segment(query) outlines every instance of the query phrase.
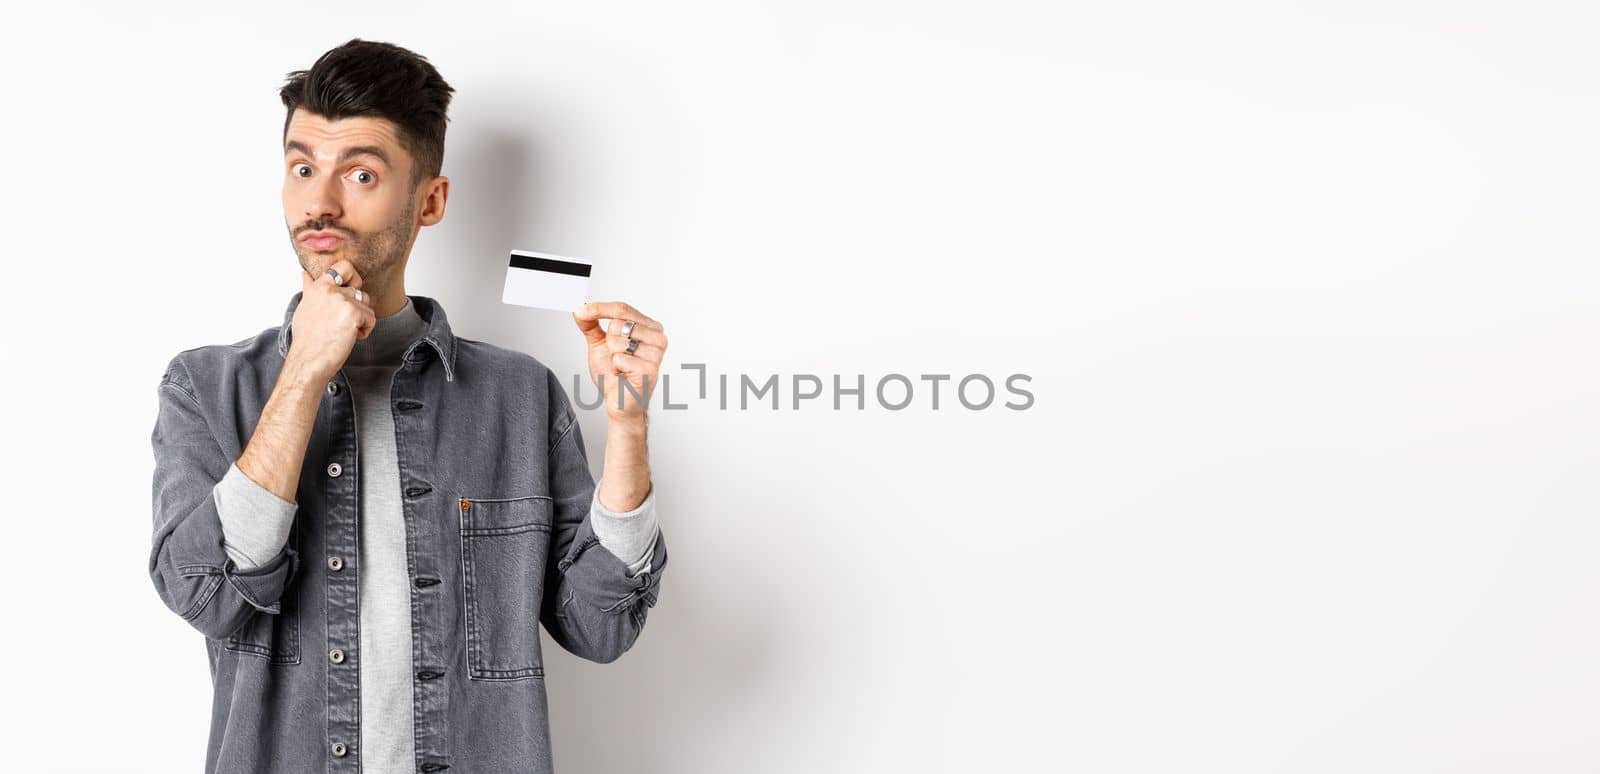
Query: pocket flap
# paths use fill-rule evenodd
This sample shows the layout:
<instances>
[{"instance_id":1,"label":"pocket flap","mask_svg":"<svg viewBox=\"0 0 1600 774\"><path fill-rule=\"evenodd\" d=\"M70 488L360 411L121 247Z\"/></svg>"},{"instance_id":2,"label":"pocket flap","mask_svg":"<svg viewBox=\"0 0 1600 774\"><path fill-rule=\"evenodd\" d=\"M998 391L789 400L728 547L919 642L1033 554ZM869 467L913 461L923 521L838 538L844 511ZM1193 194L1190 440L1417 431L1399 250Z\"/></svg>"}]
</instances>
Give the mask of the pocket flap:
<instances>
[{"instance_id":1,"label":"pocket flap","mask_svg":"<svg viewBox=\"0 0 1600 774\"><path fill-rule=\"evenodd\" d=\"M550 497L538 495L508 498L490 498L458 497L462 535L487 535L510 534L537 529L549 530L551 526L553 503Z\"/></svg>"}]
</instances>

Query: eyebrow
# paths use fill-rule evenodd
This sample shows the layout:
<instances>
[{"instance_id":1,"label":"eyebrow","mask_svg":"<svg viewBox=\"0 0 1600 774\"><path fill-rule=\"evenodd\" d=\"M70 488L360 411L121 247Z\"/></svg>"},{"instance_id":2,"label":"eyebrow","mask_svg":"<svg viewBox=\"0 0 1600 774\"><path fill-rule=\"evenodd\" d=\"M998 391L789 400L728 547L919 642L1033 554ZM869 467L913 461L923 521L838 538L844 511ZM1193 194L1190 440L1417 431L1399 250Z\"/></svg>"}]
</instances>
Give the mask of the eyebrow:
<instances>
[{"instance_id":1,"label":"eyebrow","mask_svg":"<svg viewBox=\"0 0 1600 774\"><path fill-rule=\"evenodd\" d=\"M388 157L380 147L367 145L369 146L353 146L343 150L336 162L341 164L354 157L364 155L374 156L386 166L393 166ZM286 154L292 151L297 151L308 157L314 158L310 148L296 140L291 140L286 144L285 149Z\"/></svg>"}]
</instances>

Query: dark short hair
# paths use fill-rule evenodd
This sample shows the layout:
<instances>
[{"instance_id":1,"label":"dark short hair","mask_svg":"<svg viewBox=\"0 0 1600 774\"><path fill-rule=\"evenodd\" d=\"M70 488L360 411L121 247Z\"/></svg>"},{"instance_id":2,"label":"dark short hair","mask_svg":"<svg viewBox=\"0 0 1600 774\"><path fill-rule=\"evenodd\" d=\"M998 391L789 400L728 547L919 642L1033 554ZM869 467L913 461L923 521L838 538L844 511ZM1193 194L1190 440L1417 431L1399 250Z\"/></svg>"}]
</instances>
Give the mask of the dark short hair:
<instances>
[{"instance_id":1,"label":"dark short hair","mask_svg":"<svg viewBox=\"0 0 1600 774\"><path fill-rule=\"evenodd\" d=\"M426 177L441 174L448 107L453 91L426 57L392 44L355 38L323 54L309 69L290 72L279 93L287 111L283 133L285 142L291 118L297 108L334 120L355 116L377 116L388 120L397 126L399 138L412 158L411 185L413 189Z\"/></svg>"}]
</instances>

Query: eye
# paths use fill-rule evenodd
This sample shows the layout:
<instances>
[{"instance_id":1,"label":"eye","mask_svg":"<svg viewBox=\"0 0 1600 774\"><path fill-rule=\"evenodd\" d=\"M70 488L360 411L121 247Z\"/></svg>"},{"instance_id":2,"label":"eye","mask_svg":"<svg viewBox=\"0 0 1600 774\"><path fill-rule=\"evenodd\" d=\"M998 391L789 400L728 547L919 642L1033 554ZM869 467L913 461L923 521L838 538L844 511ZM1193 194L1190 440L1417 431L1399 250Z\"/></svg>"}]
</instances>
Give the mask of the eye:
<instances>
[{"instance_id":1,"label":"eye","mask_svg":"<svg viewBox=\"0 0 1600 774\"><path fill-rule=\"evenodd\" d=\"M310 171L309 165L302 163L296 163L291 168L291 173L298 177L303 177L306 175L301 175L299 171L303 168Z\"/></svg>"},{"instance_id":2,"label":"eye","mask_svg":"<svg viewBox=\"0 0 1600 774\"><path fill-rule=\"evenodd\" d=\"M366 180L357 180L364 184L369 183L375 180L375 176L369 170L359 169L354 173L358 176L365 176Z\"/></svg>"}]
</instances>

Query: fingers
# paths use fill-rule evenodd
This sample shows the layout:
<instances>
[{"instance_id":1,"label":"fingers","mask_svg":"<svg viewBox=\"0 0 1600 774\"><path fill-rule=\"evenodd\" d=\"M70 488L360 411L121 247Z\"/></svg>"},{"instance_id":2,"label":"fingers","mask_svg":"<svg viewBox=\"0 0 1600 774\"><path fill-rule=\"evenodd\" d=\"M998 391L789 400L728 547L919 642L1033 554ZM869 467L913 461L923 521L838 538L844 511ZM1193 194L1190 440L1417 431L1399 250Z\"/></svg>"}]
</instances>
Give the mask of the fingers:
<instances>
[{"instance_id":1,"label":"fingers","mask_svg":"<svg viewBox=\"0 0 1600 774\"><path fill-rule=\"evenodd\" d=\"M580 317L578 312L574 312L574 320L578 327L583 333L587 341L591 346L599 343L605 339L606 333L601 327L597 319Z\"/></svg>"},{"instance_id":2,"label":"fingers","mask_svg":"<svg viewBox=\"0 0 1600 774\"><path fill-rule=\"evenodd\" d=\"M340 285L349 288L362 288L362 279L352 263L347 259L340 259L327 267L337 272L341 279ZM325 269L317 279L318 282L325 282L329 284L335 284L332 276Z\"/></svg>"},{"instance_id":3,"label":"fingers","mask_svg":"<svg viewBox=\"0 0 1600 774\"><path fill-rule=\"evenodd\" d=\"M620 372L635 375L655 374L662 363L668 342L663 326L657 321L624 302L588 302L572 313L575 321L591 347L603 346L610 355L612 366ZM623 335L622 330L628 320L634 322L630 334L637 342L634 350L630 355L627 351L630 336ZM602 331L600 323L601 318L609 321Z\"/></svg>"},{"instance_id":4,"label":"fingers","mask_svg":"<svg viewBox=\"0 0 1600 774\"><path fill-rule=\"evenodd\" d=\"M630 355L624 352L615 352L610 355L612 364L620 373L634 375L649 374L655 371L652 363L637 355Z\"/></svg>"},{"instance_id":5,"label":"fingers","mask_svg":"<svg viewBox=\"0 0 1600 774\"><path fill-rule=\"evenodd\" d=\"M338 292L351 300L352 302L370 307L372 296L365 291L359 288L354 288L340 287Z\"/></svg>"},{"instance_id":6,"label":"fingers","mask_svg":"<svg viewBox=\"0 0 1600 774\"><path fill-rule=\"evenodd\" d=\"M343 284L336 284L332 276L326 272L314 278L302 268L302 281L303 291L310 291L314 285L324 285L327 291L339 296L354 310L357 338L364 339L375 329L377 316L371 305L371 297L361 289L362 281L359 273L348 259L340 259L328 267L338 272Z\"/></svg>"},{"instance_id":7,"label":"fingers","mask_svg":"<svg viewBox=\"0 0 1600 774\"><path fill-rule=\"evenodd\" d=\"M645 343L641 339L632 356L660 365L664 357L664 347ZM618 337L607 337L606 347L610 352L626 354L627 339Z\"/></svg>"},{"instance_id":8,"label":"fingers","mask_svg":"<svg viewBox=\"0 0 1600 774\"><path fill-rule=\"evenodd\" d=\"M362 301L356 301L352 296L351 301L361 314L361 320L357 329L357 339L366 339L375 328L376 320L375 312L366 301L365 294Z\"/></svg>"},{"instance_id":9,"label":"fingers","mask_svg":"<svg viewBox=\"0 0 1600 774\"><path fill-rule=\"evenodd\" d=\"M667 337L662 328L656 327L645 327L641 322L634 326L630 336L644 343L649 343L664 349L667 345ZM620 342L625 347L628 337L622 334L623 322L618 320L612 320L606 331L608 341Z\"/></svg>"},{"instance_id":10,"label":"fingers","mask_svg":"<svg viewBox=\"0 0 1600 774\"><path fill-rule=\"evenodd\" d=\"M375 329L376 315L371 305L371 297L359 288L336 287L335 291L346 300L358 315L357 326L357 339L364 339ZM360 298L356 297L359 292Z\"/></svg>"},{"instance_id":11,"label":"fingers","mask_svg":"<svg viewBox=\"0 0 1600 774\"><path fill-rule=\"evenodd\" d=\"M658 364L662 362L667 344L667 338L663 330L636 325L631 336L639 342L633 354L639 357ZM612 353L626 353L629 338L620 334L621 324L613 320L610 331L605 337L606 347Z\"/></svg>"},{"instance_id":12,"label":"fingers","mask_svg":"<svg viewBox=\"0 0 1600 774\"><path fill-rule=\"evenodd\" d=\"M646 341L655 345L658 350L664 350L666 342L663 326L657 321L624 302L588 302L573 312L574 321L591 346L604 345L614 352L626 350L626 337L620 335L621 328L628 319L634 321L633 336L641 341L641 348ZM600 319L605 319L610 322L602 328Z\"/></svg>"},{"instance_id":13,"label":"fingers","mask_svg":"<svg viewBox=\"0 0 1600 774\"><path fill-rule=\"evenodd\" d=\"M626 303L613 301L611 302L590 302L586 303L573 313L578 320L586 321L602 319L619 320L634 320L638 327L662 328L661 324Z\"/></svg>"},{"instance_id":14,"label":"fingers","mask_svg":"<svg viewBox=\"0 0 1600 774\"><path fill-rule=\"evenodd\" d=\"M339 292L343 295L354 305L359 309L370 315L375 314L371 306L372 301L372 297L364 291L353 288L340 288ZM359 291L359 300L356 296Z\"/></svg>"}]
</instances>

